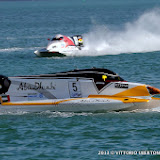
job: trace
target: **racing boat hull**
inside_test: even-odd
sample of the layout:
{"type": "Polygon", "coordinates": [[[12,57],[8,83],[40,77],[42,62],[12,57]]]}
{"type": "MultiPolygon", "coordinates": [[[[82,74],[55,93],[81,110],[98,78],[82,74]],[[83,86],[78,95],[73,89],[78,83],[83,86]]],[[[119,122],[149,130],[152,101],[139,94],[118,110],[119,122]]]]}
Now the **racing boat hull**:
{"type": "Polygon", "coordinates": [[[82,36],[78,35],[77,36],[69,37],[62,35],[56,35],[56,37],[55,37],[50,41],[49,42],[46,48],[43,48],[39,50],[34,51],[34,54],[39,57],[56,57],[71,56],[72,54],[78,52],[76,51],[80,51],[83,50],[84,46],[83,48],[83,43],[82,36]]]}
{"type": "Polygon", "coordinates": [[[49,51],[44,48],[45,49],[37,50],[35,51],[34,54],[39,57],[62,57],[67,56],[63,54],[55,51],[56,52],[52,51],[52,52],[49,51]]]}
{"type": "Polygon", "coordinates": [[[124,80],[119,76],[115,73],[109,70],[105,69],[97,69],[93,69],[77,70],[52,74],[39,75],[31,76],[9,77],[9,79],[2,77],[0,81],[1,85],[0,92],[0,101],[1,103],[0,112],[15,112],[19,111],[34,112],[39,112],[48,110],[53,111],[78,112],[99,112],[114,111],[129,110],[151,108],[155,107],[160,106],[160,99],[155,99],[151,97],[156,94],[160,94],[160,90],[156,88],[143,84],[128,82],[124,80]]]}
{"type": "Polygon", "coordinates": [[[119,111],[130,111],[142,109],[149,109],[154,108],[160,106],[160,99],[155,99],[147,100],[143,99],[139,100],[134,100],[134,103],[131,99],[132,102],[125,102],[118,100],[111,99],[105,98],[84,98],[82,99],[73,99],[53,100],[34,101],[30,102],[26,101],[16,102],[4,102],[0,105],[2,105],[0,108],[0,113],[4,113],[25,112],[38,112],[49,111],[68,112],[100,112],[119,111]]]}

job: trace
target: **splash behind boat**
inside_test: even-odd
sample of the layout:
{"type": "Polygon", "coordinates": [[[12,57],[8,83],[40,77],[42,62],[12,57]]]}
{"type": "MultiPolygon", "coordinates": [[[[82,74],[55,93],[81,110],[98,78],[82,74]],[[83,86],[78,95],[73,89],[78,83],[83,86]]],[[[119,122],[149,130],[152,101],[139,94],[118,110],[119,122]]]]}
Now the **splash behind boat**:
{"type": "Polygon", "coordinates": [[[86,112],[113,111],[128,110],[150,108],[160,106],[160,99],[153,98],[153,95],[160,94],[160,90],[156,88],[144,84],[128,82],[126,81],[117,74],[107,69],[95,68],[91,69],[73,70],[72,71],[49,74],[28,76],[10,77],[9,78],[1,76],[0,83],[0,92],[1,96],[0,97],[1,103],[0,112],[8,112],[6,111],[14,112],[19,111],[37,112],[49,110],[52,111],[64,111],[79,112],[88,111],[86,112]]]}
{"type": "Polygon", "coordinates": [[[39,50],[36,50],[34,53],[39,57],[55,57],[59,56],[57,57],[67,56],[73,53],[74,52],[80,51],[83,50],[83,40],[81,35],[78,35],[71,37],[66,36],[62,35],[56,35],[48,44],[46,48],[43,48],[39,50]]]}

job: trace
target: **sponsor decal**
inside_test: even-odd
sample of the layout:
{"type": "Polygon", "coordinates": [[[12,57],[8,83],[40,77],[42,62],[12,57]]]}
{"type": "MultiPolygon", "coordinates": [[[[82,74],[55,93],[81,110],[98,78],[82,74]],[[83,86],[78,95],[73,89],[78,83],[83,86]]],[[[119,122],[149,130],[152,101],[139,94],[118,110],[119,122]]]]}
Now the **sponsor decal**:
{"type": "Polygon", "coordinates": [[[80,100],[80,102],[87,103],[102,103],[105,102],[103,103],[110,102],[112,101],[108,99],[98,98],[100,99],[92,98],[90,99],[84,99],[80,100]]]}
{"type": "Polygon", "coordinates": [[[62,43],[61,46],[61,48],[64,48],[65,47],[65,43],[62,43]]]}
{"type": "Polygon", "coordinates": [[[123,88],[127,89],[128,88],[128,84],[120,83],[115,83],[115,88],[123,88]]]}
{"type": "Polygon", "coordinates": [[[45,97],[41,92],[40,94],[34,93],[28,93],[28,100],[34,100],[43,99],[45,97]]]}
{"type": "Polygon", "coordinates": [[[35,82],[34,84],[30,84],[25,82],[22,82],[18,85],[20,86],[16,89],[19,90],[55,90],[55,87],[52,83],[51,81],[49,85],[47,85],[45,83],[45,85],[41,82],[35,82]]]}

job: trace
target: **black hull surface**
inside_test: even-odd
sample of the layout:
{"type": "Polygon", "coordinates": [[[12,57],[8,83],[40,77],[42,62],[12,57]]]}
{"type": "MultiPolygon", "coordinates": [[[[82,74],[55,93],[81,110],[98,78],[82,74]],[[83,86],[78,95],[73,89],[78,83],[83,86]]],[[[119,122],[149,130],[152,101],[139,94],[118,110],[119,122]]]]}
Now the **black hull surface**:
{"type": "Polygon", "coordinates": [[[65,55],[58,52],[39,52],[39,55],[37,56],[42,57],[64,57],[65,55]]]}
{"type": "Polygon", "coordinates": [[[36,56],[37,55],[39,57],[61,57],[66,56],[64,54],[57,52],[50,52],[44,48],[40,50],[38,50],[34,52],[36,56]]]}

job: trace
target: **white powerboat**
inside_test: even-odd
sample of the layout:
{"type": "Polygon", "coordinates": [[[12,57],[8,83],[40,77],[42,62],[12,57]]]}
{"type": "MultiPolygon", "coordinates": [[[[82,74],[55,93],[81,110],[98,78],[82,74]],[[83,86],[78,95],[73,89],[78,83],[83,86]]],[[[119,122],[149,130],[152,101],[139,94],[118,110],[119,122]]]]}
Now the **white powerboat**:
{"type": "Polygon", "coordinates": [[[149,108],[160,106],[160,98],[154,98],[153,95],[160,94],[160,90],[149,85],[137,83],[128,82],[123,79],[115,73],[107,69],[95,68],[91,69],[73,70],[71,71],[52,74],[26,76],[10,77],[0,76],[0,102],[1,100],[0,112],[15,112],[19,111],[36,112],[44,111],[48,110],[53,111],[81,112],[85,111],[90,112],[96,112],[129,110],[149,108]]]}
{"type": "Polygon", "coordinates": [[[39,57],[55,57],[59,56],[57,57],[67,56],[73,53],[74,52],[78,52],[82,50],[83,50],[84,46],[83,48],[83,40],[81,35],[78,35],[71,37],[66,36],[62,35],[58,34],[60,35],[57,35],[53,38],[52,39],[48,44],[46,48],[43,48],[39,50],[37,50],[33,53],[39,57]]]}

